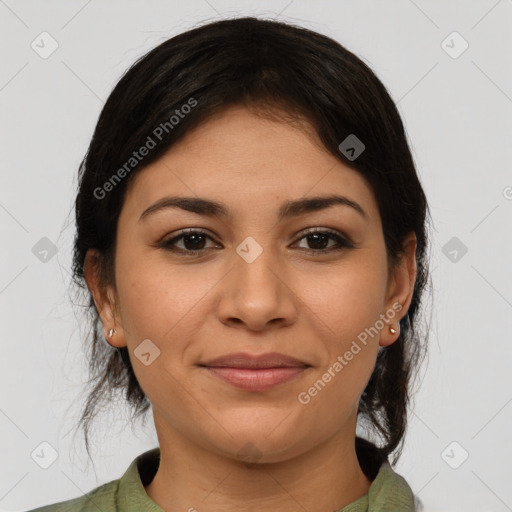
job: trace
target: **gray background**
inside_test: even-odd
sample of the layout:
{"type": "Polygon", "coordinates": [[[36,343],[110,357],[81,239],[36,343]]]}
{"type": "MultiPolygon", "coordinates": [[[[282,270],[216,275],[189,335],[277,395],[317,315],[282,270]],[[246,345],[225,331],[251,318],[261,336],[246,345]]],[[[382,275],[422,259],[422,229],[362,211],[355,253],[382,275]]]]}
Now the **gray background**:
{"type": "Polygon", "coordinates": [[[68,293],[73,226],[72,207],[78,165],[85,152],[103,102],[122,73],[136,58],[171,36],[204,21],[253,13],[291,21],[333,37],[368,63],[391,92],[403,118],[434,218],[432,259],[434,295],[428,366],[423,366],[421,387],[414,400],[404,455],[397,467],[430,511],[512,511],[511,463],[512,382],[511,378],[512,274],[510,265],[512,200],[511,150],[512,106],[512,0],[458,1],[337,1],[276,0],[260,1],[191,0],[176,2],[152,1],[0,1],[0,33],[2,48],[0,69],[1,156],[0,221],[1,236],[0,299],[2,350],[0,361],[0,509],[18,511],[75,497],[101,484],[120,477],[135,456],[158,444],[151,417],[145,427],[139,423],[133,431],[127,425],[127,411],[121,403],[110,413],[99,417],[94,442],[94,469],[88,461],[80,435],[72,434],[84,397],[82,390],[87,375],[80,330],[68,293]],[[49,51],[52,42],[43,32],[47,31],[59,47],[45,59],[31,47],[49,51]],[[39,465],[50,462],[51,449],[42,442],[50,443],[59,456],[46,470],[39,465]],[[466,40],[470,47],[459,55],[466,40]],[[58,251],[52,258],[51,243],[58,251]]]}

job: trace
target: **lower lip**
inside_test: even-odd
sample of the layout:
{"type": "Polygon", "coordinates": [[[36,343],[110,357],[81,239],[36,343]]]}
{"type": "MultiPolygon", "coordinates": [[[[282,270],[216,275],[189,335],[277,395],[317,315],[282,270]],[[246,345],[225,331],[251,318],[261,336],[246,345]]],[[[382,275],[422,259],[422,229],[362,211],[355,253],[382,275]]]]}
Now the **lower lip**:
{"type": "Polygon", "coordinates": [[[292,379],[303,372],[308,367],[287,367],[260,369],[232,368],[231,367],[206,367],[211,373],[236,387],[249,391],[264,391],[286,382],[292,379]]]}

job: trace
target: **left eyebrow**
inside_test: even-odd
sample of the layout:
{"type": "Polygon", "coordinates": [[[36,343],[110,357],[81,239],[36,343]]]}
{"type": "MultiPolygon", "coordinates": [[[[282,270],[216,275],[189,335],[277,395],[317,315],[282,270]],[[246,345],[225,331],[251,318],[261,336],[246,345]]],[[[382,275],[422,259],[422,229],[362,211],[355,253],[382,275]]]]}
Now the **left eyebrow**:
{"type": "MultiPolygon", "coordinates": [[[[139,221],[145,218],[151,214],[166,208],[178,208],[201,215],[222,218],[231,218],[232,216],[228,208],[225,204],[215,201],[203,198],[178,196],[170,196],[162,198],[143,211],[139,219],[139,221]]],[[[327,196],[309,197],[285,202],[280,208],[278,214],[278,220],[281,221],[288,218],[326,209],[338,205],[347,206],[358,212],[365,220],[368,220],[368,216],[362,207],[356,202],[344,196],[336,195],[327,196]]]]}
{"type": "Polygon", "coordinates": [[[355,210],[366,220],[368,220],[368,216],[362,207],[355,201],[344,196],[336,195],[331,195],[329,196],[309,197],[284,203],[281,207],[279,211],[278,217],[280,221],[290,217],[326,209],[336,205],[347,206],[355,210]]]}

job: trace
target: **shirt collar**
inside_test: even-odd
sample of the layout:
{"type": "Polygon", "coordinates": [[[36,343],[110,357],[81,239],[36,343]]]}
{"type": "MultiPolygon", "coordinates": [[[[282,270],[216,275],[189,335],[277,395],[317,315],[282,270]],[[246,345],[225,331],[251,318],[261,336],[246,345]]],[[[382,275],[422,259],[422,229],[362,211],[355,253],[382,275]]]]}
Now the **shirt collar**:
{"type": "MultiPolygon", "coordinates": [[[[150,483],[156,474],[160,460],[160,449],[157,447],[138,456],[130,465],[120,480],[117,498],[117,511],[122,512],[166,512],[148,497],[144,487],[150,483]]],[[[383,462],[380,467],[377,474],[370,487],[368,493],[349,504],[336,512],[385,512],[392,509],[386,506],[387,502],[398,500],[403,506],[400,510],[414,511],[414,494],[404,478],[395,472],[388,462],[383,462]]]]}
{"type": "Polygon", "coordinates": [[[120,512],[166,512],[149,498],[143,486],[149,484],[155,475],[159,465],[160,457],[160,449],[157,447],[140,455],[134,459],[120,480],[117,499],[117,510],[120,512]]]}

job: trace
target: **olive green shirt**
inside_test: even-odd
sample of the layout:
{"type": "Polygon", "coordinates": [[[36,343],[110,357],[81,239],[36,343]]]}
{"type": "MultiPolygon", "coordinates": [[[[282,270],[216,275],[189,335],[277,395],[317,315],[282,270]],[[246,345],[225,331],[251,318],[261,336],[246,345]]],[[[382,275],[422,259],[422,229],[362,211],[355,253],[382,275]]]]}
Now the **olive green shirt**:
{"type": "MultiPolygon", "coordinates": [[[[149,484],[155,475],[159,465],[160,449],[155,448],[140,455],[132,462],[122,477],[100,486],[80,497],[35,509],[27,512],[165,512],[146,494],[144,486],[149,484]]],[[[394,472],[389,463],[385,462],[380,467],[377,474],[370,487],[369,492],[336,512],[415,512],[414,497],[411,489],[403,477],[394,472]]]]}

